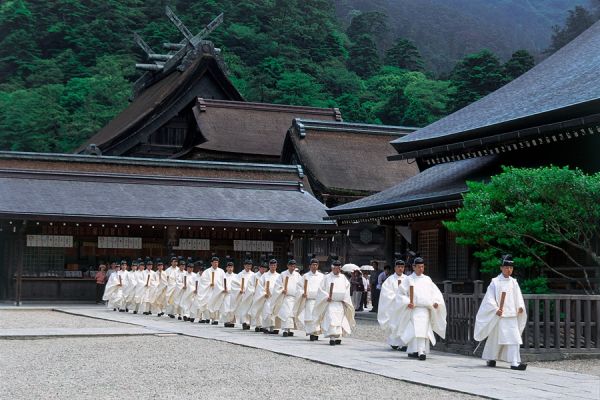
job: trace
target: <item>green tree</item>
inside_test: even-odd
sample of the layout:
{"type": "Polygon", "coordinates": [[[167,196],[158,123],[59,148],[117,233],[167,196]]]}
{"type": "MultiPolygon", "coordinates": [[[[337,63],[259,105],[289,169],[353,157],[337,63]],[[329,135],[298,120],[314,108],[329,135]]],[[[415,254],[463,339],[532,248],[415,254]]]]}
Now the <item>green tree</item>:
{"type": "Polygon", "coordinates": [[[274,101],[281,104],[303,105],[325,107],[329,105],[322,87],[312,76],[299,71],[287,72],[282,73],[281,78],[277,83],[276,87],[278,91],[274,101]]]}
{"type": "Polygon", "coordinates": [[[456,89],[453,99],[453,110],[457,110],[475,101],[496,90],[507,82],[502,66],[497,56],[485,49],[479,52],[470,54],[464,57],[455,67],[452,72],[451,77],[452,84],[456,89]]]}
{"type": "Polygon", "coordinates": [[[385,64],[413,71],[424,71],[424,62],[416,46],[409,40],[401,38],[398,38],[393,46],[385,52],[385,56],[384,60],[385,64]]]}
{"type": "Polygon", "coordinates": [[[371,36],[366,34],[357,37],[355,42],[351,46],[349,52],[349,57],[347,63],[348,69],[354,72],[358,75],[363,78],[369,77],[374,75],[379,71],[381,64],[374,40],[371,36]]]}
{"type": "Polygon", "coordinates": [[[547,55],[551,55],[558,50],[574,39],[592,25],[598,20],[598,16],[592,13],[582,6],[577,6],[573,9],[568,11],[568,15],[565,21],[565,25],[562,27],[556,25],[552,27],[553,32],[550,46],[543,52],[547,55]]]}
{"type": "Polygon", "coordinates": [[[518,265],[528,269],[527,277],[534,278],[549,271],[577,283],[588,292],[593,291],[585,266],[600,266],[600,257],[595,251],[594,241],[600,232],[600,174],[588,175],[579,170],[551,166],[539,168],[523,168],[505,167],[502,173],[493,177],[489,183],[468,182],[469,191],[464,197],[464,203],[453,222],[445,222],[445,226],[458,234],[457,242],[464,245],[476,246],[475,256],[482,260],[482,272],[496,272],[501,254],[508,252],[513,254],[518,265]],[[576,274],[561,272],[548,256],[551,251],[563,256],[569,266],[580,267],[576,274]],[[582,257],[587,260],[587,265],[579,261],[582,257]]]}
{"type": "Polygon", "coordinates": [[[503,66],[505,74],[508,80],[513,80],[519,76],[526,72],[534,66],[535,62],[534,57],[530,53],[525,50],[518,50],[513,53],[511,57],[503,66]]]}
{"type": "Polygon", "coordinates": [[[381,42],[388,30],[387,19],[387,15],[383,13],[374,11],[371,11],[358,14],[352,18],[351,22],[346,31],[348,37],[351,41],[356,42],[364,35],[369,35],[381,42]]]}

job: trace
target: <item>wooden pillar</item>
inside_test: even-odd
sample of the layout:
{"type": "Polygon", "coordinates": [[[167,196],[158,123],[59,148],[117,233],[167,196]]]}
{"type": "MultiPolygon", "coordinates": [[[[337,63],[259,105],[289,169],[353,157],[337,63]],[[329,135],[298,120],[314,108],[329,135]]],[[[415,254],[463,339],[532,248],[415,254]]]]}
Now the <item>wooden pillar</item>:
{"type": "Polygon", "coordinates": [[[395,225],[385,225],[385,239],[384,252],[385,256],[386,264],[392,266],[394,265],[395,251],[395,225]]]}
{"type": "Polygon", "coordinates": [[[15,243],[16,255],[15,253],[16,273],[15,296],[15,305],[20,307],[21,303],[22,284],[22,280],[24,257],[24,251],[26,243],[25,240],[25,233],[27,221],[23,221],[21,227],[17,228],[17,235],[15,243]]]}

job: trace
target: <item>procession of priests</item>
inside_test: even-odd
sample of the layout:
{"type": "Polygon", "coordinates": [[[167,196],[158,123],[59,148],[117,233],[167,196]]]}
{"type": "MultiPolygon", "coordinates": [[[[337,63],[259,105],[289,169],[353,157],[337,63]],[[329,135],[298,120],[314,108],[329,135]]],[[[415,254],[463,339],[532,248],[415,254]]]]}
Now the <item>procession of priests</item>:
{"type": "MultiPolygon", "coordinates": [[[[331,273],[324,274],[319,271],[319,260],[313,257],[310,261],[309,270],[300,276],[294,259],[290,259],[284,271],[279,273],[276,258],[260,265],[257,272],[253,272],[253,260],[244,259],[242,272],[234,273],[234,262],[227,260],[225,270],[219,267],[220,259],[215,256],[206,270],[201,262],[172,257],[167,269],[159,259],[155,267],[151,260],[133,262],[130,269],[125,260],[110,274],[103,298],[114,311],[140,313],[147,315],[167,316],[179,320],[234,328],[237,324],[245,331],[254,326],[254,331],[290,337],[297,331],[304,331],[311,341],[317,341],[321,335],[329,339],[330,346],[340,345],[343,337],[351,334],[355,324],[355,309],[350,294],[350,282],[341,270],[341,262],[334,258],[331,265],[331,273]]],[[[394,273],[385,278],[381,287],[377,319],[392,350],[407,352],[407,356],[423,362],[436,342],[436,335],[444,340],[446,329],[446,306],[441,292],[425,271],[425,263],[421,257],[415,257],[412,266],[412,273],[405,275],[405,261],[395,260],[394,273]]],[[[527,318],[522,293],[516,280],[512,278],[513,262],[509,256],[502,259],[501,274],[491,281],[476,318],[474,339],[481,341],[486,340],[483,356],[489,367],[496,367],[496,361],[506,361],[514,370],[526,370],[526,364],[521,363],[519,347],[522,343],[521,336],[527,318]]]]}
{"type": "Polygon", "coordinates": [[[272,258],[267,265],[261,264],[257,272],[252,271],[253,261],[249,259],[244,260],[244,269],[237,274],[233,272],[234,262],[227,261],[225,271],[219,267],[220,258],[212,257],[210,266],[205,269],[201,262],[172,257],[169,266],[165,270],[163,261],[157,260],[155,270],[153,261],[139,259],[131,263],[131,268],[126,261],[114,266],[115,270],[108,278],[103,298],[114,311],[129,312],[169,317],[187,322],[216,325],[222,324],[227,328],[232,328],[239,324],[243,330],[249,330],[253,324],[257,333],[278,334],[281,329],[283,337],[293,337],[295,330],[304,330],[311,341],[315,341],[322,335],[329,339],[329,345],[340,345],[342,336],[350,335],[355,324],[354,309],[350,296],[350,282],[341,272],[341,262],[336,259],[332,262],[332,272],[325,275],[318,270],[319,262],[316,258],[311,259],[309,271],[302,275],[298,273],[295,260],[289,259],[285,272],[277,273],[278,261],[272,258]]]}

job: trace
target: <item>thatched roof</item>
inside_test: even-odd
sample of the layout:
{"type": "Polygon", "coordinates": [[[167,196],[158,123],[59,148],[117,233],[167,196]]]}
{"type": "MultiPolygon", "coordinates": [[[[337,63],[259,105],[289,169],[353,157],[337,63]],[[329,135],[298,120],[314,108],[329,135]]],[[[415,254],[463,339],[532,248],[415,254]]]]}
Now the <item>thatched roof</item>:
{"type": "Polygon", "coordinates": [[[213,100],[200,98],[193,110],[201,137],[201,143],[195,146],[194,152],[211,152],[242,155],[259,155],[278,158],[281,154],[286,132],[294,118],[311,118],[326,119],[332,121],[341,121],[342,117],[338,109],[334,108],[322,108],[246,102],[213,100]]]}
{"type": "MultiPolygon", "coordinates": [[[[405,137],[396,140],[392,143],[400,155],[391,159],[425,156],[454,148],[458,151],[471,145],[465,141],[472,141],[474,145],[482,139],[495,135],[524,130],[546,125],[543,129],[537,128],[537,132],[558,128],[549,125],[598,113],[600,104],[600,23],[599,21],[570,43],[526,73],[494,92],[456,112],[405,137]]],[[[503,138],[499,136],[497,143],[502,144],[503,138]]]]}
{"type": "Polygon", "coordinates": [[[367,124],[362,124],[299,119],[295,119],[288,132],[282,158],[284,162],[300,163],[311,180],[312,189],[328,194],[337,193],[343,194],[366,195],[383,190],[406,180],[419,172],[416,163],[410,161],[388,162],[386,157],[395,153],[389,142],[393,139],[402,137],[415,130],[415,128],[367,124]]]}

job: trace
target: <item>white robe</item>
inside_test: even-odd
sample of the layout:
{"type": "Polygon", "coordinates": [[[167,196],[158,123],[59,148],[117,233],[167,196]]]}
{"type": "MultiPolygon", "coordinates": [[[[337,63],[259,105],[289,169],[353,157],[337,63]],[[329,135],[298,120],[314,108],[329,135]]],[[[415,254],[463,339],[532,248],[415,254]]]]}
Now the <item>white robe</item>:
{"type": "Polygon", "coordinates": [[[275,305],[276,307],[275,296],[276,295],[275,288],[275,284],[280,274],[277,272],[272,273],[269,271],[261,276],[261,284],[263,291],[264,303],[262,309],[262,319],[264,327],[279,327],[278,321],[277,321],[273,312],[275,305]],[[268,283],[268,291],[269,297],[266,297],[267,293],[267,281],[268,283]]]}
{"type": "Polygon", "coordinates": [[[263,285],[262,277],[265,273],[261,274],[260,272],[256,272],[254,279],[254,290],[252,302],[249,312],[253,324],[257,327],[263,327],[263,311],[265,300],[265,289],[263,285]]]}
{"type": "Polygon", "coordinates": [[[337,275],[329,272],[324,278],[316,298],[313,313],[313,320],[322,327],[323,333],[325,337],[338,337],[351,334],[355,324],[354,316],[355,310],[351,300],[350,291],[350,283],[346,277],[341,273],[337,275]],[[332,301],[328,301],[331,284],[333,282],[332,301]]]}
{"type": "Polygon", "coordinates": [[[236,318],[239,323],[243,323],[250,324],[251,321],[250,312],[249,313],[251,307],[255,289],[255,282],[259,277],[259,273],[255,273],[251,271],[242,270],[238,275],[238,280],[241,290],[242,278],[243,280],[243,293],[239,292],[236,300],[235,311],[236,318]]]}
{"type": "Polygon", "coordinates": [[[133,308],[135,304],[135,293],[137,285],[137,276],[136,271],[125,271],[123,276],[124,280],[124,288],[125,302],[126,308],[133,308]]]}
{"type": "Polygon", "coordinates": [[[168,283],[168,276],[167,272],[163,270],[158,270],[160,271],[155,271],[155,278],[152,282],[152,290],[150,299],[151,307],[152,312],[159,313],[163,312],[166,305],[166,290],[168,283]]]}
{"type": "Polygon", "coordinates": [[[397,325],[391,335],[400,337],[402,341],[408,345],[408,352],[413,352],[422,351],[425,353],[429,352],[429,344],[435,345],[436,341],[434,332],[438,334],[441,338],[445,338],[446,326],[446,317],[447,313],[445,304],[442,293],[429,277],[423,274],[418,277],[414,272],[402,281],[400,298],[396,301],[399,306],[397,320],[397,325]],[[413,310],[408,308],[410,292],[410,286],[414,286],[414,306],[413,310]],[[424,348],[418,348],[418,340],[424,341],[424,348]],[[438,304],[437,309],[433,307],[434,302],[438,304]]]}
{"type": "Polygon", "coordinates": [[[196,308],[198,314],[203,313],[205,319],[218,320],[218,313],[222,300],[224,287],[223,282],[225,271],[219,267],[215,268],[211,266],[202,273],[199,286],[202,288],[202,292],[197,297],[195,309],[196,308]]]}
{"type": "Polygon", "coordinates": [[[107,301],[107,308],[122,308],[123,293],[122,288],[119,284],[120,284],[119,277],[123,278],[121,271],[116,271],[110,275],[110,276],[105,287],[105,291],[103,295],[103,300],[107,301]]]}
{"type": "Polygon", "coordinates": [[[482,357],[486,360],[501,360],[515,364],[521,361],[518,355],[508,354],[510,345],[517,346],[516,350],[518,354],[518,346],[522,344],[522,333],[525,327],[527,320],[526,310],[521,290],[516,279],[510,277],[506,278],[501,274],[493,279],[487,289],[486,294],[477,313],[474,334],[474,340],[481,341],[487,338],[482,357]],[[506,292],[503,308],[503,314],[500,318],[496,313],[500,306],[502,292],[506,292]],[[518,313],[519,308],[524,309],[522,313],[518,313]]]}
{"type": "Polygon", "coordinates": [[[303,275],[299,283],[299,292],[294,314],[296,317],[296,324],[298,328],[305,331],[307,335],[320,335],[321,329],[314,319],[313,311],[314,309],[316,298],[325,275],[318,271],[314,273],[310,271],[303,275]],[[306,283],[306,298],[303,296],[304,292],[305,281],[306,283]]]}
{"type": "Polygon", "coordinates": [[[221,304],[219,310],[219,320],[223,323],[235,323],[235,315],[236,301],[238,298],[240,290],[240,283],[236,274],[226,272],[224,275],[224,289],[222,296],[221,304]]]}
{"type": "Polygon", "coordinates": [[[190,310],[196,295],[196,290],[197,274],[191,272],[189,273],[187,272],[183,274],[184,286],[182,287],[181,292],[179,303],[183,316],[190,317],[190,310]]]}
{"type": "Polygon", "coordinates": [[[273,293],[273,298],[271,299],[272,309],[272,316],[278,319],[277,325],[284,329],[295,329],[294,309],[298,294],[301,294],[299,287],[302,278],[298,272],[294,271],[291,274],[288,269],[279,275],[275,282],[273,293]],[[286,287],[286,278],[287,280],[287,289],[285,295],[283,292],[286,287]]]}
{"type": "Polygon", "coordinates": [[[164,271],[167,275],[167,284],[165,292],[165,305],[170,306],[170,309],[172,309],[174,304],[174,296],[176,284],[176,276],[179,272],[179,268],[171,266],[164,271]]]}
{"type": "Polygon", "coordinates": [[[184,293],[184,277],[186,274],[186,272],[178,268],[174,273],[175,281],[175,285],[173,293],[173,301],[174,309],[173,313],[182,316],[183,312],[181,307],[181,303],[182,297],[184,293]]]}
{"type": "Polygon", "coordinates": [[[401,296],[406,294],[401,284],[408,276],[401,274],[400,276],[395,273],[387,278],[382,285],[379,300],[377,318],[380,326],[388,338],[388,344],[395,346],[404,346],[405,344],[397,334],[397,328],[399,321],[399,316],[402,305],[402,301],[401,296]]]}

